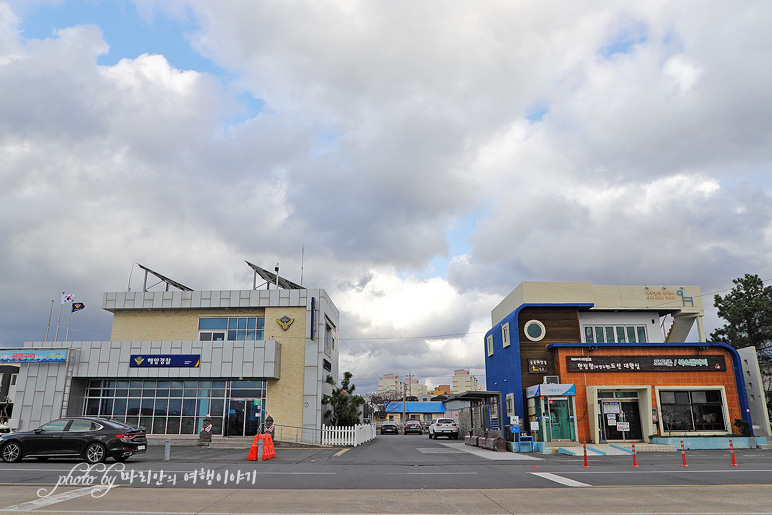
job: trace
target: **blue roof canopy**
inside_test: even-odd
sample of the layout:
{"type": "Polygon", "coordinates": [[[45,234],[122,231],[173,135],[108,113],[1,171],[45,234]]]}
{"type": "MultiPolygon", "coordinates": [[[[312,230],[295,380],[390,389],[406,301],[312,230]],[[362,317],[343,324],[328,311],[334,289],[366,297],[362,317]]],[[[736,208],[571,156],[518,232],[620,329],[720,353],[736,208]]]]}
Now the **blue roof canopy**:
{"type": "MultiPolygon", "coordinates": [[[[408,413],[435,413],[444,414],[446,410],[443,402],[435,401],[420,402],[416,401],[406,401],[405,412],[408,413]]],[[[399,401],[392,401],[385,404],[385,411],[389,413],[401,413],[403,410],[403,402],[399,401]]]]}

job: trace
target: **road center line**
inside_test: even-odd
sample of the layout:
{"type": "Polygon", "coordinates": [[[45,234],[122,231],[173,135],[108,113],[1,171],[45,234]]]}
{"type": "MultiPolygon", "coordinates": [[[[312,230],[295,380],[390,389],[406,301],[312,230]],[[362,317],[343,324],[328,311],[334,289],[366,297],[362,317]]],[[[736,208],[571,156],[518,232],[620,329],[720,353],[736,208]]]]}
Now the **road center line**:
{"type": "Polygon", "coordinates": [[[340,456],[349,450],[351,448],[347,448],[343,449],[334,454],[333,457],[337,457],[340,456]]]}
{"type": "Polygon", "coordinates": [[[587,487],[591,486],[591,485],[560,476],[555,474],[549,473],[532,473],[532,474],[558,483],[566,486],[575,487],[587,487]]]}

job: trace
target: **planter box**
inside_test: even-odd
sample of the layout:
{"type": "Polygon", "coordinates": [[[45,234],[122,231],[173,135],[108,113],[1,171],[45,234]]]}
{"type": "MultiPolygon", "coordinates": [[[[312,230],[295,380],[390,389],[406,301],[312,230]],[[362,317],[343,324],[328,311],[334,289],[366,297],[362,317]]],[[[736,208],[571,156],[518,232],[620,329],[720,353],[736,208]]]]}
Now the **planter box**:
{"type": "Polygon", "coordinates": [[[681,441],[683,441],[685,449],[694,449],[698,450],[709,449],[730,449],[729,441],[732,440],[733,447],[737,449],[756,448],[757,444],[766,444],[766,438],[746,437],[685,437],[654,437],[649,441],[653,444],[659,444],[671,446],[678,450],[681,448],[681,441]],[[763,442],[757,441],[762,439],[763,442]]]}

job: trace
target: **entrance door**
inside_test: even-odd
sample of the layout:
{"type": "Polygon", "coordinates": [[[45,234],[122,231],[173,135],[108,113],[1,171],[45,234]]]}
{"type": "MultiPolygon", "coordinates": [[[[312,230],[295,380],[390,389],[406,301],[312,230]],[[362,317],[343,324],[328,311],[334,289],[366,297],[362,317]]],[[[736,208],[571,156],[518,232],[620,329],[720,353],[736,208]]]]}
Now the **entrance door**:
{"type": "Polygon", "coordinates": [[[263,420],[262,416],[261,401],[253,399],[231,399],[229,402],[226,436],[252,436],[258,433],[263,420]]]}
{"type": "Polygon", "coordinates": [[[607,400],[600,401],[600,405],[602,417],[601,424],[603,431],[604,438],[608,440],[642,440],[642,428],[638,400],[626,400],[618,399],[613,401],[607,400]]]}
{"type": "Polygon", "coordinates": [[[573,440],[572,421],[570,415],[569,399],[565,398],[548,398],[547,404],[549,415],[549,424],[550,440],[573,440]]]}

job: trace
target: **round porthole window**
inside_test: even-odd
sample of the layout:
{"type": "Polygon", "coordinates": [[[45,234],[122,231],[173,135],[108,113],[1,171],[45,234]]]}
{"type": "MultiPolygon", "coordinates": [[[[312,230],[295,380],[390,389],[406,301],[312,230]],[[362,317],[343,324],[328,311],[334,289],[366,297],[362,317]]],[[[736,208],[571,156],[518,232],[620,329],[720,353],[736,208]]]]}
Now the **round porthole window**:
{"type": "Polygon", "coordinates": [[[545,336],[546,332],[545,327],[540,321],[536,320],[530,320],[525,324],[524,329],[525,336],[532,341],[538,341],[542,340],[545,336]]]}

